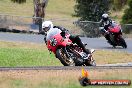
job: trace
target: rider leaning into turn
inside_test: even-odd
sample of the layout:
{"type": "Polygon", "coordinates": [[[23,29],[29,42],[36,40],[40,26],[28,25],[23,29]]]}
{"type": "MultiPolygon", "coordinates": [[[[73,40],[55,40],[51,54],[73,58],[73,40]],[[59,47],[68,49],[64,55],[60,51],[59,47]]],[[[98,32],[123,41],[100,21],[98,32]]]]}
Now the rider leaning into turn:
{"type": "Polygon", "coordinates": [[[109,43],[110,41],[110,40],[109,36],[108,31],[107,32],[109,26],[111,26],[112,22],[112,21],[109,17],[109,15],[105,13],[105,14],[102,15],[102,20],[101,18],[100,23],[99,27],[100,25],[99,30],[100,28],[101,32],[105,33],[105,36],[104,36],[106,39],[106,41],[107,39],[109,43]]]}
{"type": "MultiPolygon", "coordinates": [[[[55,30],[56,28],[61,30],[62,31],[61,34],[62,37],[65,38],[65,34],[68,33],[69,33],[68,30],[62,27],[58,26],[53,26],[52,22],[50,21],[45,21],[42,23],[42,27],[44,34],[45,32],[45,37],[44,38],[45,44],[47,42],[46,39],[47,32],[50,30],[55,30]]],[[[87,53],[88,54],[92,54],[90,53],[94,51],[94,49],[88,50],[90,49],[86,49],[84,45],[79,37],[80,36],[76,36],[70,35],[69,39],[74,43],[75,43],[80,47],[84,50],[83,51],[87,53]]]]}

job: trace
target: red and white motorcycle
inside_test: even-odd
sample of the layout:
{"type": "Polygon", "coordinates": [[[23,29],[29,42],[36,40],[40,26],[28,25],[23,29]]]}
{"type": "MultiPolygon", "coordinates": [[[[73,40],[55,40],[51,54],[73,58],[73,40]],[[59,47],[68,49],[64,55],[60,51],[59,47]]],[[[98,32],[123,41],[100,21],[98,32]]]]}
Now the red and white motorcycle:
{"type": "Polygon", "coordinates": [[[47,32],[47,46],[48,50],[54,53],[55,55],[60,61],[64,66],[96,66],[95,60],[93,58],[92,54],[88,55],[84,52],[83,51],[77,44],[73,44],[71,40],[69,38],[70,34],[66,34],[66,38],[63,38],[60,33],[62,32],[58,29],[55,30],[51,30],[48,34],[47,32]]]}

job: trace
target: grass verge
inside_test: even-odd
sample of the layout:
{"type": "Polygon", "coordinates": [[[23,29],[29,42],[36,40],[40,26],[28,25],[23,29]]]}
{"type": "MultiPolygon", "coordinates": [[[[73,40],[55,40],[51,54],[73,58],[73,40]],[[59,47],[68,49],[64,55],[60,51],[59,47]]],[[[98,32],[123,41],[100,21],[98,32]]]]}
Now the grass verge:
{"type": "MultiPolygon", "coordinates": [[[[62,18],[66,17],[70,18],[69,17],[71,18],[73,13],[74,13],[74,9],[75,1],[73,0],[49,0],[46,10],[46,18],[51,18],[49,19],[58,18],[62,18]]],[[[7,14],[17,15],[24,16],[33,16],[34,9],[33,4],[33,0],[27,0],[26,3],[20,4],[14,3],[10,1],[12,0],[0,0],[0,13],[7,14]]]]}
{"type": "MultiPolygon", "coordinates": [[[[2,88],[83,88],[79,83],[78,79],[81,74],[81,69],[79,70],[37,70],[31,71],[33,70],[19,71],[1,71],[0,74],[0,84],[2,88]]],[[[89,69],[89,78],[92,79],[127,79],[132,80],[132,74],[131,76],[132,70],[132,69],[125,69],[125,72],[124,69],[93,69],[89,69]]],[[[132,87],[131,85],[129,86],[86,86],[89,88],[130,88],[132,87]]]]}
{"type": "Polygon", "coordinates": [[[40,44],[41,45],[30,43],[23,43],[7,42],[0,42],[1,46],[0,44],[0,66],[10,66],[8,67],[12,66],[10,67],[21,66],[51,66],[62,65],[58,62],[60,61],[54,57],[54,55],[49,53],[47,49],[46,49],[44,45],[40,44]]]}
{"type": "MultiPolygon", "coordinates": [[[[62,65],[57,58],[55,58],[54,54],[50,54],[45,45],[43,44],[28,43],[20,42],[10,42],[0,41],[0,66],[9,66],[13,67],[18,66],[62,66],[62,65]]],[[[109,51],[97,50],[93,55],[94,59],[95,58],[97,65],[102,64],[106,64],[123,63],[132,62],[132,54],[125,52],[109,51]]]]}

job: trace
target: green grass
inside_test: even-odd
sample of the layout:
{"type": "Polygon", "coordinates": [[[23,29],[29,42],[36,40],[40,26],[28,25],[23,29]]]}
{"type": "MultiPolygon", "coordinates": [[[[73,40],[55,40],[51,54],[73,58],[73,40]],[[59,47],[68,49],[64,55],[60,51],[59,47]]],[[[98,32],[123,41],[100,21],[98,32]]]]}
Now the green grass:
{"type": "MultiPolygon", "coordinates": [[[[49,2],[46,9],[46,18],[51,18],[49,19],[58,18],[68,18],[66,17],[71,18],[72,16],[73,13],[74,15],[74,9],[75,1],[73,0],[49,0],[49,2]]],[[[34,7],[33,6],[33,0],[27,0],[27,2],[22,4],[20,4],[14,3],[9,0],[0,0],[0,13],[7,14],[17,15],[24,16],[33,16],[34,7]]]]}
{"type": "Polygon", "coordinates": [[[17,66],[52,66],[61,65],[58,59],[55,58],[54,54],[50,54],[46,48],[42,45],[32,44],[28,43],[30,44],[24,43],[19,43],[5,42],[1,42],[0,49],[0,66],[14,67],[17,66]]]}
{"type": "MultiPolygon", "coordinates": [[[[53,53],[51,55],[44,44],[27,43],[19,42],[10,42],[0,41],[0,66],[16,67],[17,66],[62,66],[62,65],[58,59],[56,58],[55,57],[53,53]]],[[[123,63],[132,62],[132,54],[130,54],[126,52],[111,51],[107,51],[97,50],[93,55],[94,58],[97,64],[98,65],[102,64],[106,64],[123,63]]]]}
{"type": "Polygon", "coordinates": [[[57,59],[53,57],[55,56],[53,54],[49,54],[49,52],[44,50],[31,49],[27,49],[11,48],[0,48],[0,66],[6,66],[10,67],[21,66],[47,66],[51,65],[49,66],[54,65],[52,66],[60,65],[60,63],[58,63],[57,59]]]}
{"type": "Polygon", "coordinates": [[[10,80],[10,86],[13,88],[26,88],[27,87],[26,84],[27,86],[27,81],[25,79],[25,81],[21,79],[12,79],[14,80],[10,80]]]}
{"type": "MultiPolygon", "coordinates": [[[[6,71],[0,71],[0,84],[2,88],[84,88],[79,84],[78,79],[81,74],[81,69],[79,70],[32,70],[22,70],[12,71],[14,70],[6,71]]],[[[0,66],[12,67],[21,66],[62,66],[62,64],[55,58],[53,54],[50,55],[45,45],[43,44],[28,43],[20,42],[10,42],[0,41],[0,66]]],[[[132,74],[131,76],[132,70],[132,69],[104,69],[88,69],[90,79],[128,79],[132,80],[132,74]]],[[[94,53],[94,57],[97,63],[97,64],[101,64],[112,63],[132,61],[131,59],[132,55],[127,53],[123,53],[114,51],[116,53],[114,53],[110,51],[97,51],[94,53]]],[[[131,88],[131,86],[90,86],[87,88],[97,88],[95,87],[102,88],[131,88]]]]}
{"type": "Polygon", "coordinates": [[[15,15],[28,16],[33,16],[33,2],[32,4],[33,0],[27,0],[27,3],[23,4],[19,4],[11,2],[11,0],[0,0],[0,13],[7,14],[15,15]]]}

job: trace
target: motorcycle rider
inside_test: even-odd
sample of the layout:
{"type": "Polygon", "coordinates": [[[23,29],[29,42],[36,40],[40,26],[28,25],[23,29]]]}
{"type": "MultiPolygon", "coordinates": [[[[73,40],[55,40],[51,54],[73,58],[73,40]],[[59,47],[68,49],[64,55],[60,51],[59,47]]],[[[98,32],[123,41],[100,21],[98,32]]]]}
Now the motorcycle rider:
{"type": "MultiPolygon", "coordinates": [[[[53,26],[53,23],[50,21],[44,21],[42,24],[42,29],[45,34],[43,35],[45,35],[44,39],[45,43],[47,43],[46,39],[47,33],[49,30],[54,30],[59,29],[63,32],[60,33],[63,38],[65,38],[65,34],[70,32],[66,29],[62,27],[58,26],[53,26]]],[[[95,49],[88,50],[90,49],[86,49],[84,45],[79,37],[80,36],[76,36],[70,35],[69,38],[72,42],[77,44],[78,46],[82,48],[84,52],[88,53],[86,54],[91,54],[94,50],[95,49]]]]}
{"type": "Polygon", "coordinates": [[[112,20],[110,19],[108,14],[104,13],[102,16],[102,20],[101,18],[100,23],[99,27],[100,25],[99,30],[100,28],[101,32],[105,34],[104,36],[106,39],[107,41],[108,39],[108,42],[112,43],[109,36],[108,27],[111,26],[112,22],[112,20]]]}

